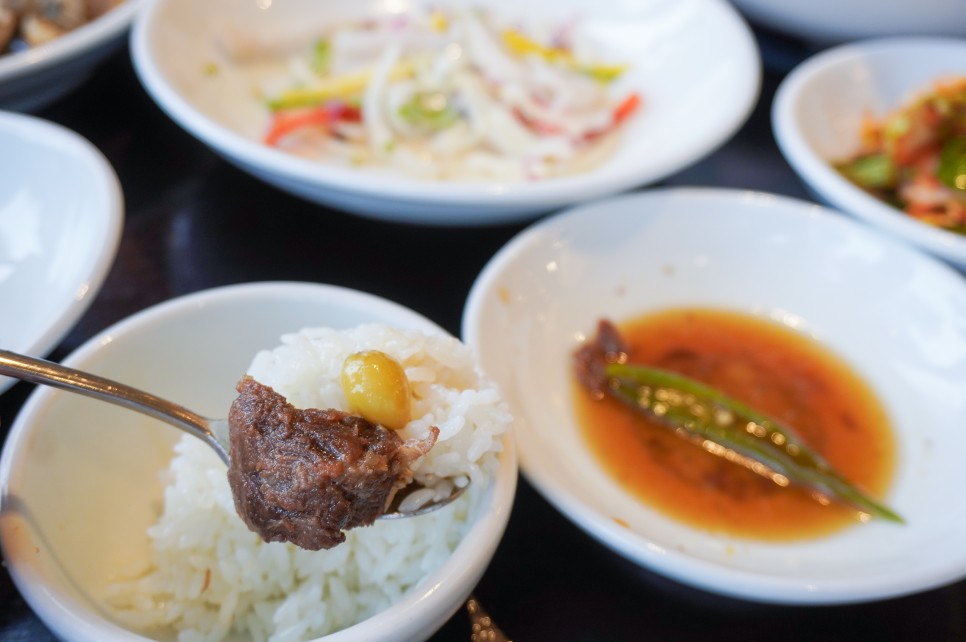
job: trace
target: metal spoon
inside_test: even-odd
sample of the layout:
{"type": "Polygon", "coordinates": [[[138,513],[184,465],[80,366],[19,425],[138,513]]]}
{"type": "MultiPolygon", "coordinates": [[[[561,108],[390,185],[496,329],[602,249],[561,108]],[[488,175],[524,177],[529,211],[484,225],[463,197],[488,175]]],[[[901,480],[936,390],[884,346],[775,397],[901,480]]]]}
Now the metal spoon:
{"type": "MultiPolygon", "coordinates": [[[[229,465],[228,433],[228,419],[214,419],[203,417],[184,407],[151,394],[97,375],[77,370],[49,361],[0,349],[0,374],[29,382],[53,387],[101,400],[136,411],[167,423],[202,440],[215,451],[225,464],[229,465]]],[[[413,482],[398,492],[387,510],[379,519],[389,519],[418,516],[434,511],[452,502],[465,491],[466,486],[454,488],[451,494],[445,498],[430,500],[412,509],[400,509],[400,504],[410,495],[423,489],[423,485],[413,482]]]]}

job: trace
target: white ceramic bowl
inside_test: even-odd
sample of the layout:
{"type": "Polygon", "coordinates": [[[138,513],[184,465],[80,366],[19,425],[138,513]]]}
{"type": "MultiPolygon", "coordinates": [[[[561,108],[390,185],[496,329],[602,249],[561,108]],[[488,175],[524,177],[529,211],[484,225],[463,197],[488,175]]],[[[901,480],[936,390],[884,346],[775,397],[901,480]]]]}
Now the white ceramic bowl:
{"type": "MultiPolygon", "coordinates": [[[[587,200],[658,180],[698,160],[727,139],[745,121],[759,93],[760,59],[750,31],[735,10],[723,0],[643,0],[639,2],[595,4],[582,0],[528,2],[525,10],[555,23],[567,16],[582,15],[587,31],[600,35],[615,59],[632,61],[634,67],[620,80],[643,95],[644,107],[627,126],[617,153],[596,170],[571,177],[515,183],[488,183],[423,181],[369,168],[349,168],[313,162],[261,144],[267,118],[264,108],[252,95],[253,79],[258,75],[287,73],[284,67],[243,67],[228,60],[217,46],[213,24],[245,33],[303,33],[314,21],[322,24],[364,11],[385,12],[405,10],[410,3],[381,0],[359,3],[348,0],[290,0],[240,5],[232,0],[152,0],[132,29],[132,55],[136,70],[147,91],[173,120],[233,163],[257,177],[308,200],[383,220],[452,225],[494,224],[523,219],[571,203],[587,200]],[[204,66],[215,61],[219,73],[203,76],[204,66]]],[[[489,5],[506,8],[523,6],[510,0],[495,0],[489,5]]],[[[474,4],[468,0],[442,0],[438,5],[474,4]]]]}
{"type": "MultiPolygon", "coordinates": [[[[24,599],[60,638],[77,642],[143,642],[148,640],[112,621],[100,598],[105,585],[119,566],[145,559],[148,548],[146,532],[162,495],[158,472],[167,467],[172,443],[182,436],[178,430],[130,411],[53,389],[40,388],[30,398],[9,432],[0,461],[0,532],[5,562],[24,599]]],[[[224,287],[184,296],[145,310],[103,331],[66,358],[65,364],[125,382],[213,417],[225,416],[234,394],[233,385],[257,351],[277,345],[280,335],[309,326],[351,327],[363,322],[383,322],[406,328],[435,330],[438,326],[412,311],[375,296],[327,285],[267,282],[224,287]]],[[[424,640],[457,611],[487,566],[507,524],[515,490],[516,466],[512,444],[508,438],[497,477],[471,510],[472,526],[447,562],[386,610],[361,623],[325,638],[330,642],[424,640]]]]}
{"type": "Polygon", "coordinates": [[[522,472],[549,501],[591,536],[636,563],[692,586],[743,599],[775,603],[826,604],[869,600],[916,592],[966,577],[966,504],[948,490],[966,486],[961,453],[966,444],[966,396],[959,393],[966,385],[966,282],[948,266],[820,206],[761,193],[704,189],[676,189],[622,196],[568,210],[525,229],[494,256],[470,291],[463,321],[463,334],[488,373],[501,385],[517,421],[515,432],[522,472]],[[897,469],[885,502],[906,519],[904,526],[876,520],[815,540],[769,543],[711,534],[677,522],[635,500],[603,471],[579,434],[573,413],[570,355],[603,316],[621,322],[649,312],[680,306],[725,308],[776,322],[818,341],[850,365],[883,402],[897,437],[897,469]]]}
{"type": "Polygon", "coordinates": [[[927,35],[966,37],[966,5],[960,0],[859,0],[812,0],[805,2],[798,0],[731,0],[733,4],[754,22],[818,44],[828,44],[871,37],[927,35]]]}
{"type": "Polygon", "coordinates": [[[31,49],[0,55],[0,109],[19,111],[37,111],[61,98],[84,82],[102,61],[125,45],[125,37],[135,14],[144,0],[126,0],[123,4],[57,39],[31,49]]]}
{"type": "MultiPolygon", "coordinates": [[[[58,344],[94,300],[116,255],[123,222],[124,206],[119,180],[109,162],[92,144],[69,129],[32,116],[0,112],[0,199],[0,303],[5,313],[0,315],[0,347],[35,356],[43,356],[58,344]]],[[[14,382],[0,376],[0,394],[14,382]]]]}
{"type": "Polygon", "coordinates": [[[775,137],[781,152],[809,189],[822,201],[948,261],[962,269],[966,267],[966,237],[919,222],[868,194],[840,175],[830,163],[845,158],[858,149],[860,128],[863,118],[870,114],[880,116],[890,113],[917,92],[929,89],[936,80],[953,74],[966,75],[966,40],[933,38],[890,38],[843,45],[825,51],[807,60],[789,74],[779,86],[773,103],[772,122],[775,137]]]}

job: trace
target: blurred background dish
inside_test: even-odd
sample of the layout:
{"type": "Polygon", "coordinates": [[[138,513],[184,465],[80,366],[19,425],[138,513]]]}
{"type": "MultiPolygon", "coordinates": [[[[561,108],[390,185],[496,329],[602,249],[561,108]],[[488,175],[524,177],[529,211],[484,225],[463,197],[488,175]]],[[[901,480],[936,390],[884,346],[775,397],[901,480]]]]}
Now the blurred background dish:
{"type": "MultiPolygon", "coordinates": [[[[361,6],[344,0],[329,0],[322,10],[317,2],[302,0],[266,5],[248,4],[241,6],[227,0],[199,3],[188,0],[159,0],[149,3],[132,30],[132,54],[137,74],[149,93],[173,120],[237,166],[274,185],[308,200],[384,220],[452,225],[498,224],[527,219],[554,208],[654,182],[702,158],[728,139],[746,119],[758,95],[761,70],[757,48],[745,23],[729,4],[716,0],[649,0],[640,3],[600,6],[590,13],[577,1],[527,3],[525,10],[508,0],[486,5],[495,10],[520,11],[549,25],[576,17],[587,34],[597,37],[609,60],[630,65],[618,81],[640,95],[641,108],[627,123],[614,153],[595,169],[567,177],[525,181],[475,182],[418,180],[374,168],[341,166],[299,158],[262,144],[269,113],[252,89],[268,75],[288,75],[287,67],[277,63],[241,64],[227,57],[214,25],[243,36],[258,32],[262,38],[312,41],[307,32],[371,8],[381,15],[411,10],[408,4],[388,3],[361,6]]],[[[432,6],[460,6],[455,1],[432,6]]]]}
{"type": "Polygon", "coordinates": [[[783,155],[808,188],[823,202],[956,265],[961,269],[966,268],[966,235],[949,231],[921,222],[865,191],[848,180],[835,168],[834,163],[845,160],[860,150],[863,126],[868,118],[880,119],[896,111],[918,95],[932,90],[938,81],[966,77],[966,40],[937,38],[886,38],[841,45],[813,56],[796,67],[779,85],[772,108],[772,125],[775,138],[783,155]]]}
{"type": "MultiPolygon", "coordinates": [[[[123,227],[124,205],[119,180],[106,158],[89,142],[71,130],[33,116],[0,112],[0,205],[0,299],[4,312],[0,317],[0,347],[42,358],[61,341],[96,297],[115,258],[123,227]]],[[[0,393],[10,387],[14,381],[0,376],[0,393]]]]}
{"type": "MultiPolygon", "coordinates": [[[[3,489],[0,529],[5,563],[23,596],[45,623],[63,639],[127,642],[149,640],[149,632],[136,633],[110,614],[109,585],[148,563],[150,547],[146,529],[157,520],[163,489],[160,473],[167,467],[180,432],[156,420],[105,403],[43,387],[33,394],[9,432],[0,461],[0,485],[3,489]]],[[[438,326],[419,314],[382,298],[345,288],[297,282],[264,282],[211,289],[166,301],[109,327],[68,356],[63,363],[120,381],[169,399],[209,417],[224,417],[235,395],[234,385],[258,351],[277,346],[282,334],[322,324],[341,330],[365,323],[384,323],[398,328],[435,332],[438,326]]],[[[507,524],[516,486],[516,464],[512,443],[507,438],[496,477],[459,509],[468,513],[469,527],[448,560],[394,602],[359,624],[325,637],[331,641],[425,640],[461,606],[487,566],[507,524]]],[[[404,521],[418,530],[420,517],[404,521]]]]}
{"type": "MultiPolygon", "coordinates": [[[[35,46],[27,46],[16,37],[11,47],[4,38],[0,46],[0,109],[27,112],[37,111],[66,95],[84,81],[102,61],[125,44],[128,29],[143,0],[121,0],[116,7],[80,25],[53,39],[35,46]]],[[[8,23],[9,15],[0,16],[0,23],[8,23]]],[[[79,4],[86,5],[88,0],[82,0],[79,4]]],[[[2,13],[9,10],[5,4],[2,13]]]]}
{"type": "Polygon", "coordinates": [[[966,351],[966,286],[959,275],[940,262],[818,205],[779,196],[735,190],[677,188],[617,197],[571,209],[528,227],[499,251],[483,270],[468,297],[463,324],[464,340],[475,349],[486,372],[502,385],[515,416],[521,472],[544,497],[583,531],[633,562],[682,583],[733,598],[780,604],[830,604],[879,600],[950,583],[966,575],[966,552],[940,544],[966,535],[966,507],[945,503],[946,489],[966,483],[966,474],[955,453],[965,445],[959,419],[965,410],[963,397],[951,391],[966,383],[966,362],[946,357],[966,351]],[[769,321],[825,346],[858,373],[883,404],[896,437],[896,470],[884,501],[906,519],[905,525],[876,520],[819,537],[777,542],[734,536],[689,526],[643,503],[605,472],[581,434],[575,414],[572,352],[595,330],[600,317],[622,322],[648,313],[679,307],[725,309],[769,321]]]}
{"type": "Polygon", "coordinates": [[[917,2],[902,0],[814,0],[810,2],[801,2],[794,0],[731,0],[734,5],[754,23],[809,41],[814,44],[823,45],[870,37],[928,35],[966,37],[966,5],[959,0],[921,0],[917,2]]]}

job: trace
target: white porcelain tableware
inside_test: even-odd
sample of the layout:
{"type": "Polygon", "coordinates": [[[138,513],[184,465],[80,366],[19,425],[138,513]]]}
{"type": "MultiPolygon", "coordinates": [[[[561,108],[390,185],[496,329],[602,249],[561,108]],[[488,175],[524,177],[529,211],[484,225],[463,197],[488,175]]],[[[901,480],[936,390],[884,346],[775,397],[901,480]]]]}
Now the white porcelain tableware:
{"type": "MultiPolygon", "coordinates": [[[[0,112],[0,205],[0,309],[0,347],[40,358],[56,347],[90,305],[100,289],[117,252],[124,216],[123,196],[116,173],[103,154],[83,137],[57,124],[29,115],[0,112]]],[[[12,379],[0,377],[0,393],[14,384],[12,379]]]]}
{"type": "Polygon", "coordinates": [[[966,5],[959,0],[921,0],[914,2],[903,0],[813,0],[806,2],[795,0],[731,0],[733,4],[754,22],[806,40],[814,44],[823,45],[873,37],[923,35],[966,37],[966,5]]]}
{"type": "Polygon", "coordinates": [[[130,25],[143,0],[124,0],[124,2],[103,15],[45,44],[0,55],[0,109],[29,112],[41,109],[61,98],[84,82],[107,57],[123,48],[130,25]]]}
{"type": "Polygon", "coordinates": [[[808,188],[824,202],[865,222],[948,261],[961,269],[966,268],[966,236],[946,231],[918,221],[867,193],[847,180],[834,169],[832,163],[846,158],[858,149],[860,128],[864,118],[886,116],[918,93],[930,89],[935,81],[955,75],[966,76],[966,40],[934,38],[889,38],[846,44],[824,51],[807,60],[787,75],[777,90],[772,109],[772,124],[775,137],[782,154],[808,188]]]}
{"type": "MultiPolygon", "coordinates": [[[[183,435],[179,430],[126,409],[51,388],[37,388],[14,422],[0,458],[0,535],[5,563],[25,600],[58,637],[75,641],[142,642],[155,637],[124,627],[106,604],[109,583],[148,559],[148,528],[155,520],[163,488],[160,474],[169,464],[172,444],[183,435]]],[[[407,308],[369,294],[329,285],[285,282],[264,282],[221,287],[183,296],[146,309],[101,332],[63,360],[66,365],[91,371],[170,399],[208,416],[223,416],[234,397],[234,385],[257,351],[276,346],[281,335],[307,327],[347,328],[369,322],[427,331],[439,330],[434,323],[407,308]]],[[[388,607],[358,624],[324,637],[330,642],[424,640],[458,610],[489,563],[508,520],[516,484],[516,467],[512,442],[506,439],[498,474],[468,508],[471,525],[447,561],[388,607]]]]}
{"type": "MultiPolygon", "coordinates": [[[[303,39],[306,32],[366,11],[404,14],[413,4],[392,2],[356,3],[346,0],[294,0],[239,5],[231,0],[152,0],[132,29],[132,56],[137,74],[151,96],[173,120],[237,166],[283,190],[320,204],[383,220],[451,225],[497,224],[531,218],[549,210],[656,181],[698,160],[729,138],[746,119],[759,93],[761,60],[747,25],[730,5],[720,0],[662,0],[594,5],[581,0],[531,2],[524,5],[505,0],[487,3],[489,7],[544,18],[552,25],[578,15],[581,27],[606,49],[608,58],[631,64],[619,82],[641,94],[644,106],[627,125],[615,154],[595,170],[563,178],[517,182],[447,182],[415,179],[385,170],[311,161],[262,144],[268,121],[267,111],[252,89],[269,78],[285,78],[291,72],[284,63],[240,64],[227,57],[218,43],[218,29],[270,40],[280,34],[303,39]]],[[[445,0],[433,6],[473,6],[468,0],[445,0]]]]}
{"type": "Polygon", "coordinates": [[[944,585],[966,576],[966,548],[953,544],[966,537],[966,504],[949,492],[966,484],[960,453],[966,445],[966,397],[958,392],[966,385],[966,282],[945,264],[820,206],[764,193],[711,189],[665,189],[618,197],[568,210],[530,226],[501,249],[485,267],[469,294],[463,321],[464,340],[476,350],[484,370],[501,385],[517,421],[516,436],[522,472],[544,497],[589,535],[639,565],[693,587],[747,600],[791,604],[835,604],[888,598],[944,585]],[[655,311],[680,307],[711,307],[741,312],[779,324],[813,339],[843,359],[871,388],[884,405],[897,440],[897,468],[884,501],[907,521],[902,525],[875,519],[824,537],[783,543],[724,536],[684,525],[645,505],[627,492],[601,467],[581,436],[574,416],[571,355],[604,316],[619,323],[655,311]]]}

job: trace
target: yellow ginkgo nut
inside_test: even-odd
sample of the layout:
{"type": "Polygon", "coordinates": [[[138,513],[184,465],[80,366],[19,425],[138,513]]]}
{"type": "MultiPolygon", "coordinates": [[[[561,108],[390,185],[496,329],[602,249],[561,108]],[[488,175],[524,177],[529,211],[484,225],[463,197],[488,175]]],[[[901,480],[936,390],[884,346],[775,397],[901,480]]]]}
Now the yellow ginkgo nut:
{"type": "Polygon", "coordinates": [[[410,420],[411,395],[409,382],[402,365],[386,353],[376,350],[369,350],[350,354],[344,362],[341,375],[342,386],[351,411],[372,422],[394,430],[401,430],[410,420]]]}

